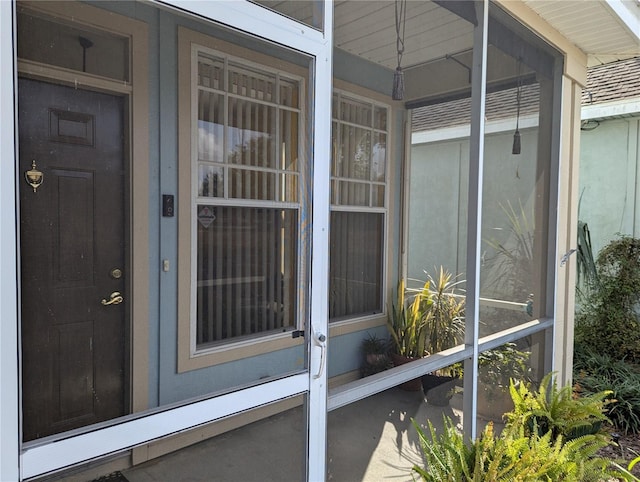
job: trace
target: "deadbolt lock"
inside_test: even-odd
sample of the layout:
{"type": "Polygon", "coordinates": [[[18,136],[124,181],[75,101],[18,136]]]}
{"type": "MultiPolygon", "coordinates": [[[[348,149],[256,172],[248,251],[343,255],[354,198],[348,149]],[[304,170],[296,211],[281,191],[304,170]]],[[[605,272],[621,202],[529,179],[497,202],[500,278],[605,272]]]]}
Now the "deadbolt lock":
{"type": "Polygon", "coordinates": [[[120,279],[122,276],[122,270],[119,268],[114,268],[112,269],[111,269],[109,275],[110,273],[111,278],[116,279],[120,279]]]}

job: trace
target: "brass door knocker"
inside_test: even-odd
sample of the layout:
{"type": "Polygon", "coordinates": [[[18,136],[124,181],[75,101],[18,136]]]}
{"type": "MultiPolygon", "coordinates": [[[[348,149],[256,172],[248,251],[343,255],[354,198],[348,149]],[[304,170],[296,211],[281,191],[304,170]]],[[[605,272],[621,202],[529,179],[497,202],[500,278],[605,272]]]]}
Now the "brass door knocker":
{"type": "Polygon", "coordinates": [[[25,172],[25,178],[28,184],[33,188],[34,194],[43,182],[43,173],[37,169],[36,162],[35,160],[32,160],[32,169],[25,172]]]}

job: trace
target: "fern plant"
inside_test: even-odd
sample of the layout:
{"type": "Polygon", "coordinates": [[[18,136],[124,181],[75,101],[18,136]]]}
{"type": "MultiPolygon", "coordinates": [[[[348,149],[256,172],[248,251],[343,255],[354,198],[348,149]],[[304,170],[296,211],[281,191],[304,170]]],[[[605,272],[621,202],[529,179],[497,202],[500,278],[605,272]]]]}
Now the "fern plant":
{"type": "Polygon", "coordinates": [[[564,443],[562,437],[553,440],[551,431],[539,436],[536,432],[528,436],[523,426],[507,425],[500,435],[496,437],[491,422],[487,425],[480,436],[474,441],[466,443],[449,417],[444,417],[444,432],[438,436],[432,424],[428,420],[429,437],[417,423],[413,421],[421,444],[425,461],[424,467],[415,464],[412,470],[427,482],[484,482],[513,481],[524,482],[561,480],[578,482],[601,481],[613,476],[620,476],[620,472],[609,467],[609,462],[605,459],[595,456],[598,450],[607,445],[607,441],[592,435],[586,435],[564,443]]]}
{"type": "Polygon", "coordinates": [[[491,482],[508,481],[527,482],[542,481],[593,482],[613,479],[634,480],[629,478],[628,471],[597,455],[598,450],[610,444],[608,436],[599,430],[599,424],[606,419],[602,412],[607,391],[582,398],[574,398],[570,387],[558,388],[552,374],[548,374],[542,381],[537,392],[533,392],[524,382],[517,385],[511,380],[510,391],[515,407],[514,411],[506,414],[507,420],[505,427],[499,435],[495,434],[490,422],[476,440],[466,442],[449,417],[444,417],[444,431],[439,435],[428,420],[428,434],[414,421],[425,462],[424,466],[415,465],[412,470],[426,482],[491,482]]]}
{"type": "Polygon", "coordinates": [[[601,429],[602,423],[608,419],[603,413],[607,398],[612,392],[604,391],[587,395],[582,397],[574,397],[571,385],[558,388],[552,373],[548,373],[542,380],[537,392],[531,391],[529,385],[524,383],[516,384],[511,380],[510,387],[510,393],[514,403],[514,411],[505,414],[509,424],[517,426],[521,425],[531,433],[535,431],[540,435],[550,432],[553,440],[560,437],[567,441],[589,433],[606,440],[606,435],[601,429]]]}

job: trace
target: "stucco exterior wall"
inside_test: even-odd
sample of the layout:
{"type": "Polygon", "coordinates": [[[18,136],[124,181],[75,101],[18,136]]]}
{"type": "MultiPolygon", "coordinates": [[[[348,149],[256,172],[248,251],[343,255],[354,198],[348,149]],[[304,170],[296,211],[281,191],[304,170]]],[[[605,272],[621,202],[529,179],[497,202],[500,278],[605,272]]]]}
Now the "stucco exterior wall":
{"type": "Polygon", "coordinates": [[[617,237],[618,233],[625,235],[640,236],[640,206],[638,170],[640,161],[640,116],[632,118],[601,120],[595,129],[581,131],[580,188],[579,219],[587,223],[590,230],[594,256],[607,244],[617,237]]]}

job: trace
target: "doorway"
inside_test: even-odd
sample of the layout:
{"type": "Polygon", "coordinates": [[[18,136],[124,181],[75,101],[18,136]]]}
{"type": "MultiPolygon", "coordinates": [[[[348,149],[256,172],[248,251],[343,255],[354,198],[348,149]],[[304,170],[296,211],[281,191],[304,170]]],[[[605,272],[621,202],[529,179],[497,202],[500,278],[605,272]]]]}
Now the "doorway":
{"type": "Polygon", "coordinates": [[[63,86],[36,80],[20,79],[18,92],[20,164],[20,229],[22,312],[22,382],[23,442],[122,416],[128,411],[128,313],[126,243],[127,223],[124,103],[124,97],[63,86]]]}

